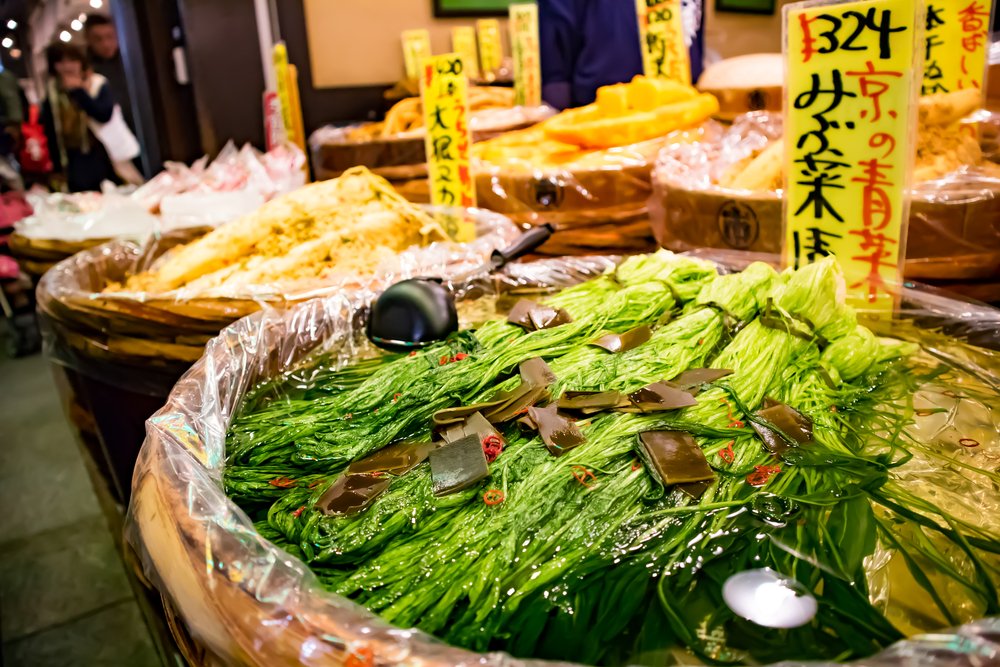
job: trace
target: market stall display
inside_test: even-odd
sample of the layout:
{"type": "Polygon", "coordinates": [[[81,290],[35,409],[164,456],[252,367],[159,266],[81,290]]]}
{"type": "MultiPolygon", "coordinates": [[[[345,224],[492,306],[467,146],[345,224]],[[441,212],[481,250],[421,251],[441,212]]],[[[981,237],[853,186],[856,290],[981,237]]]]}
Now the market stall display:
{"type": "Polygon", "coordinates": [[[230,141],[211,163],[205,156],[190,166],[169,161],[162,172],[137,189],[115,187],[109,184],[103,192],[28,194],[34,213],[17,224],[10,240],[12,250],[32,277],[37,280],[56,263],[81,251],[115,239],[140,241],[151,234],[189,228],[195,235],[252,211],[268,200],[304,184],[304,155],[293,146],[282,146],[263,154],[247,144],[240,150],[230,141]]]}
{"type": "Polygon", "coordinates": [[[715,115],[718,119],[730,121],[745,113],[757,111],[769,111],[780,112],[783,108],[784,62],[780,53],[764,53],[739,56],[723,60],[708,66],[697,82],[697,90],[714,95],[719,100],[719,110],[715,115]]]}
{"type": "MultiPolygon", "coordinates": [[[[376,356],[358,343],[357,303],[344,294],[246,318],[217,339],[152,420],[135,479],[129,536],[151,578],[205,659],[244,664],[510,664],[510,656],[467,652],[505,650],[522,659],[551,658],[599,664],[661,664],[664,659],[756,664],[783,659],[841,660],[867,656],[906,636],[967,622],[997,609],[998,534],[992,522],[1000,399],[990,377],[1000,371],[996,353],[939,332],[959,326],[996,350],[1000,312],[906,289],[900,319],[872,331],[841,300],[843,278],[831,259],[782,275],[761,263],[724,276],[708,261],[662,253],[629,259],[611,272],[551,296],[533,295],[436,347],[408,355],[376,356]]],[[[552,260],[527,269],[535,282],[554,284],[581,260],[552,260]]],[[[991,626],[985,621],[961,631],[970,641],[991,626]]]]}
{"type": "MultiPolygon", "coordinates": [[[[995,116],[977,111],[981,100],[977,90],[921,98],[916,153],[910,204],[910,222],[906,248],[905,275],[911,279],[935,281],[983,300],[1000,300],[1000,199],[1000,168],[992,161],[996,156],[985,153],[978,138],[994,136],[1000,120],[995,116]]],[[[676,250],[708,247],[779,253],[782,236],[782,183],[784,158],[780,115],[757,113],[740,117],[730,129],[715,125],[702,143],[672,146],[661,153],[654,176],[655,194],[652,201],[653,231],[662,246],[676,250]]]]}
{"type": "Polygon", "coordinates": [[[563,112],[533,128],[507,134],[474,146],[478,201],[481,206],[503,213],[524,224],[554,223],[558,231],[541,250],[549,254],[644,251],[653,244],[648,230],[647,205],[651,192],[650,174],[657,152],[665,146],[699,139],[699,125],[718,108],[713,97],[683,85],[637,76],[632,82],[599,88],[595,104],[563,112]]]}
{"type": "Polygon", "coordinates": [[[56,265],[43,277],[38,290],[39,308],[50,358],[78,377],[73,386],[83,403],[89,400],[103,440],[111,442],[119,495],[126,498],[131,468],[142,437],[144,419],[161,403],[177,379],[202,353],[205,342],[238,318],[263,308],[279,308],[320,295],[355,290],[366,293],[400,278],[430,274],[449,278],[481,265],[494,249],[506,246],[520,231],[504,217],[476,210],[448,212],[468,219],[477,227],[478,239],[461,245],[447,240],[437,222],[438,212],[405,202],[384,180],[361,168],[335,180],[313,184],[274,199],[256,211],[194,240],[187,230],[158,235],[142,244],[120,240],[84,251],[56,265]]]}
{"type": "MultiPolygon", "coordinates": [[[[361,165],[399,185],[412,181],[413,201],[429,201],[425,180],[427,176],[422,103],[420,97],[406,97],[392,106],[383,121],[362,123],[345,127],[324,127],[314,132],[310,139],[313,164],[317,179],[335,178],[349,168],[361,165]]],[[[549,107],[515,107],[513,90],[509,88],[474,86],[469,88],[470,125],[474,141],[480,141],[539,122],[554,113],[549,107]]]]}

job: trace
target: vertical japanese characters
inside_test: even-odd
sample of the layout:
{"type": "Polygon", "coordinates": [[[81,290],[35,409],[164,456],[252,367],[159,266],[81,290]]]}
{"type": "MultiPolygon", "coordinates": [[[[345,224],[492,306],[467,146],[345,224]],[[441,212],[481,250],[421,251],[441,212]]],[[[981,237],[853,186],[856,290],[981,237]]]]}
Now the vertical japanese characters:
{"type": "Polygon", "coordinates": [[[515,105],[522,106],[537,106],[541,104],[541,77],[539,47],[538,12],[536,4],[512,4],[509,9],[509,24],[514,77],[515,105]]]}
{"type": "Polygon", "coordinates": [[[912,163],[915,75],[913,64],[920,55],[915,46],[924,42],[915,4],[909,0],[879,0],[808,6],[792,5],[785,9],[788,74],[785,105],[786,121],[785,263],[798,267],[832,254],[842,263],[847,278],[849,295],[858,306],[877,311],[891,311],[899,283],[908,209],[907,186],[912,163]]]}
{"type": "Polygon", "coordinates": [[[463,64],[466,69],[466,73],[469,79],[474,80],[479,79],[479,69],[478,54],[476,42],[476,34],[474,28],[470,26],[457,26],[452,28],[451,32],[452,50],[463,58],[463,64]]]}
{"type": "MultiPolygon", "coordinates": [[[[439,206],[468,208],[475,206],[475,185],[470,166],[471,135],[469,125],[468,98],[468,85],[463,60],[458,54],[453,53],[425,58],[420,83],[426,131],[425,141],[432,203],[439,206]]],[[[441,220],[449,235],[456,241],[468,241],[475,238],[475,229],[471,222],[464,221],[460,215],[442,215],[441,220]]]]}
{"type": "Polygon", "coordinates": [[[926,13],[923,81],[921,91],[923,95],[952,92],[970,88],[983,89],[990,20],[990,2],[986,0],[929,0],[926,13]]]}
{"type": "Polygon", "coordinates": [[[681,6],[681,0],[636,0],[636,5],[645,76],[670,79],[687,85],[691,84],[690,63],[684,33],[681,6]]]}
{"type": "Polygon", "coordinates": [[[480,60],[480,68],[483,76],[489,78],[495,77],[496,73],[501,67],[503,56],[499,23],[496,19],[479,19],[477,23],[477,31],[480,60]]]}
{"type": "Polygon", "coordinates": [[[418,78],[421,70],[423,60],[432,54],[429,31],[425,29],[406,30],[402,34],[405,73],[407,78],[412,80],[418,78]]]}

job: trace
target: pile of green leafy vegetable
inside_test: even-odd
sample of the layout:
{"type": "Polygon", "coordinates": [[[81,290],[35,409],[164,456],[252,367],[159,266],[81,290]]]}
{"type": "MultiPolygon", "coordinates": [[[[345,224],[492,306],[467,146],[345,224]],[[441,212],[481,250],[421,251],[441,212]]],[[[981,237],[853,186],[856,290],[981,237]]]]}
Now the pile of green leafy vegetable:
{"type": "MultiPolygon", "coordinates": [[[[310,565],[327,588],[357,601],[397,626],[417,626],[457,646],[597,664],[664,664],[678,648],[714,664],[744,664],[789,659],[847,659],[868,655],[903,636],[890,604],[869,587],[873,570],[895,572],[893,597],[910,597],[930,622],[945,625],[1000,611],[996,586],[1000,568],[1000,536],[985,517],[981,523],[958,517],[896,473],[927,448],[910,436],[913,390],[941,369],[917,360],[912,346],[873,335],[842,300],[842,277],[832,259],[781,275],[761,263],[727,276],[702,261],[663,252],[627,260],[613,273],[565,290],[544,302],[571,315],[572,322],[531,332],[500,319],[412,355],[391,355],[320,375],[307,389],[277,382],[257,390],[234,421],[227,440],[226,492],[250,515],[261,534],[310,565]],[[436,411],[481,402],[518,384],[518,363],[541,356],[555,375],[553,401],[565,391],[630,391],[706,366],[734,372],[701,388],[692,407],[649,413],[598,412],[576,423],[586,441],[559,457],[553,456],[536,433],[512,421],[501,426],[504,448],[489,465],[490,478],[458,493],[435,497],[428,463],[389,479],[388,489],[361,513],[332,517],[315,506],[349,464],[401,439],[429,440],[436,411]],[[721,591],[730,574],[767,567],[796,580],[815,596],[819,607],[812,621],[790,630],[762,627],[730,610],[721,591]],[[639,434],[664,429],[692,434],[711,466],[715,479],[697,491],[662,484],[645,466],[639,434]],[[757,414],[766,402],[786,403],[813,422],[812,441],[802,446],[767,448],[755,428],[771,425],[757,414]],[[653,331],[646,343],[613,354],[591,343],[603,334],[627,332],[646,325],[653,331]]],[[[999,484],[997,473],[947,459],[950,470],[999,484]]]]}

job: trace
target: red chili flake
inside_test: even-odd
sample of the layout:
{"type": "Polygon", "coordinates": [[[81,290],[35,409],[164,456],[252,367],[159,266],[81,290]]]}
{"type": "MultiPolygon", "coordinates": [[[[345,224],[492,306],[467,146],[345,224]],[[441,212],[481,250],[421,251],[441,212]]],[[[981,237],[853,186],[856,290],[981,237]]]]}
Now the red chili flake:
{"type": "Polygon", "coordinates": [[[417,355],[417,351],[415,350],[413,351],[411,351],[408,356],[412,357],[417,355]]]}
{"type": "Polygon", "coordinates": [[[292,516],[295,518],[299,518],[305,509],[305,506],[300,506],[300,507],[293,512],[292,511],[292,516]]]}
{"type": "Polygon", "coordinates": [[[739,420],[734,420],[729,424],[729,428],[743,428],[745,424],[744,423],[743,421],[739,420]]]}
{"type": "Polygon", "coordinates": [[[585,467],[581,465],[572,466],[572,473],[574,478],[582,485],[590,489],[592,487],[585,481],[588,478],[596,480],[595,474],[585,467]]]}
{"type": "Polygon", "coordinates": [[[374,654],[372,649],[367,647],[359,647],[351,650],[344,661],[344,667],[372,667],[374,664],[374,654]]]}
{"type": "Polygon", "coordinates": [[[280,488],[292,488],[295,484],[295,480],[287,477],[279,477],[269,481],[269,484],[275,487],[280,488]]]}
{"type": "Polygon", "coordinates": [[[970,438],[962,438],[957,442],[962,446],[968,448],[973,448],[978,446],[981,444],[977,440],[970,438]]]}
{"type": "Polygon", "coordinates": [[[380,409],[376,408],[373,410],[373,414],[377,414],[379,410],[380,409]]]}
{"type": "Polygon", "coordinates": [[[699,339],[697,343],[699,345],[703,345],[704,343],[704,339],[699,339]]]}
{"type": "Polygon", "coordinates": [[[832,413],[837,413],[838,411],[838,410],[837,406],[833,405],[835,406],[830,406],[829,411],[832,413]]]}
{"type": "Polygon", "coordinates": [[[450,358],[446,355],[445,355],[441,357],[439,361],[439,365],[444,365],[448,363],[449,359],[450,358]]]}
{"type": "Polygon", "coordinates": [[[746,480],[749,485],[757,487],[764,486],[770,481],[771,477],[781,472],[780,466],[755,466],[755,471],[747,475],[746,480]]]}
{"type": "Polygon", "coordinates": [[[344,417],[344,419],[348,420],[352,419],[352,413],[347,413],[344,417]]]}
{"type": "Polygon", "coordinates": [[[640,469],[642,465],[639,459],[634,459],[631,468],[632,471],[636,471],[640,469]]]}
{"type": "Polygon", "coordinates": [[[719,457],[724,461],[728,463],[732,463],[735,458],[735,454],[733,449],[734,441],[730,441],[727,445],[727,447],[719,452],[719,457]]]}
{"type": "Polygon", "coordinates": [[[503,492],[498,489],[491,489],[484,492],[483,499],[484,503],[491,506],[502,503],[505,499],[503,492]]]}
{"type": "Polygon", "coordinates": [[[402,394],[398,392],[394,394],[393,399],[394,402],[398,401],[398,400],[402,395],[402,394]]]}
{"type": "Polygon", "coordinates": [[[382,471],[373,471],[368,474],[372,477],[376,477],[376,478],[381,476],[385,473],[382,471]]]}
{"type": "Polygon", "coordinates": [[[491,434],[482,439],[483,450],[488,462],[493,463],[502,451],[504,446],[503,440],[497,434],[491,434]]]}
{"type": "Polygon", "coordinates": [[[324,480],[322,479],[318,479],[308,484],[308,488],[312,489],[321,484],[324,480]]]}
{"type": "Polygon", "coordinates": [[[465,353],[457,353],[452,359],[452,361],[461,361],[467,358],[469,355],[465,353]]]}

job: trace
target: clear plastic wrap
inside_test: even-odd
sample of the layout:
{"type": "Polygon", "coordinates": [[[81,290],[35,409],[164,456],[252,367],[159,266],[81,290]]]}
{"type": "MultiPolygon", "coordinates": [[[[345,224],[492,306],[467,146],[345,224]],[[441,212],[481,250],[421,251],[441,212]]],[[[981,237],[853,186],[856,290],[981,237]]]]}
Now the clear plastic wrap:
{"type": "MultiPolygon", "coordinates": [[[[554,664],[517,659],[502,653],[477,654],[454,648],[418,631],[393,628],[358,605],[324,590],[305,564],[259,536],[246,514],[228,499],[221,489],[227,430],[250,389],[323,355],[326,363],[343,366],[371,354],[359,333],[359,314],[367,299],[359,293],[347,293],[310,301],[287,310],[266,309],[234,324],[207,345],[205,356],[178,383],[165,406],[147,422],[147,436],[135,471],[127,534],[150,582],[158,588],[169,611],[181,621],[181,640],[194,664],[261,665],[285,664],[365,666],[387,664],[436,665],[513,665],[554,664]]],[[[961,395],[939,386],[922,387],[923,400],[948,402],[950,409],[934,417],[926,432],[927,443],[949,443],[958,426],[982,428],[980,455],[996,458],[999,449],[996,378],[1000,365],[998,354],[933,332],[948,327],[965,327],[965,335],[995,350],[1000,348],[1000,312],[982,305],[960,302],[917,289],[906,289],[901,321],[889,333],[917,341],[950,367],[952,381],[968,390],[961,395]],[[989,397],[985,404],[978,400],[984,390],[989,397]]],[[[899,667],[914,665],[985,666],[1000,661],[1000,619],[986,619],[952,630],[909,639],[855,665],[873,667],[899,667]]],[[[573,284],[607,269],[613,262],[592,258],[565,258],[512,267],[492,288],[479,285],[485,294],[534,286],[573,284]]],[[[975,497],[993,512],[997,503],[979,491],[975,497]]],[[[965,490],[958,486],[948,494],[960,494],[965,490]]]]}
{"type": "MultiPolygon", "coordinates": [[[[730,128],[715,124],[707,129],[704,142],[671,146],[660,153],[653,178],[654,192],[650,207],[654,235],[663,247],[679,251],[703,247],[779,253],[782,239],[782,203],[780,190],[736,190],[718,185],[727,171],[746,162],[781,135],[781,117],[773,114],[755,113],[739,117],[730,128]]],[[[1000,116],[985,114],[971,118],[968,125],[980,132],[984,160],[981,165],[961,167],[939,177],[917,182],[912,191],[904,275],[915,280],[952,280],[969,281],[995,279],[1000,271],[1000,170],[992,161],[997,157],[992,147],[1000,116]]]]}
{"type": "Polygon", "coordinates": [[[385,258],[368,277],[332,273],[320,279],[275,285],[256,285],[241,291],[198,292],[183,288],[163,293],[133,292],[103,292],[106,287],[147,269],[168,250],[193,238],[190,231],[177,231],[149,237],[145,242],[115,241],[79,253],[55,265],[43,278],[38,288],[38,306],[46,336],[47,353],[51,359],[84,374],[140,393],[163,396],[186,368],[200,356],[205,342],[228,324],[263,307],[278,307],[347,290],[378,290],[401,279],[427,274],[448,278],[466,273],[485,263],[493,250],[510,244],[521,232],[506,217],[484,210],[473,209],[463,212],[451,211],[476,225],[478,237],[468,244],[434,243],[385,258]]]}

